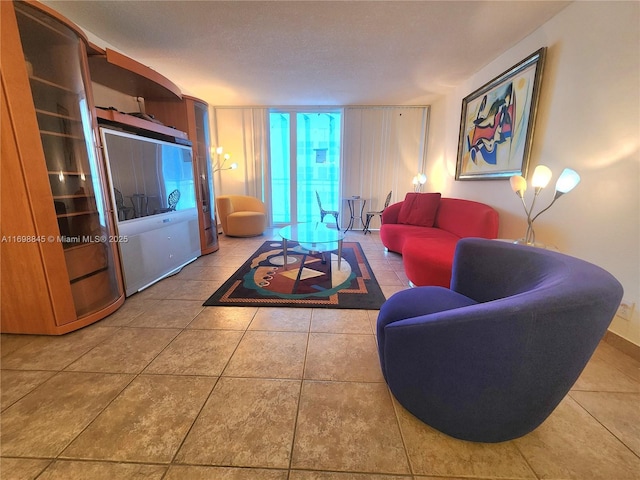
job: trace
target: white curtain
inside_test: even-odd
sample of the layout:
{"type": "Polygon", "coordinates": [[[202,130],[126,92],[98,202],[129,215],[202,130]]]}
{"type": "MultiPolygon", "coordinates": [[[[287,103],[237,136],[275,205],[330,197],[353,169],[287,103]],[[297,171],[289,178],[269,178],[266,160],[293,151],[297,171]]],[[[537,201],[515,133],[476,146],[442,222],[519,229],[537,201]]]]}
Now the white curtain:
{"type": "MultiPolygon", "coordinates": [[[[412,179],[418,173],[424,173],[427,146],[429,111],[429,107],[409,107],[384,106],[380,107],[345,107],[344,119],[342,192],[344,197],[358,195],[367,200],[365,210],[381,210],[389,190],[393,192],[391,203],[402,200],[407,192],[413,191],[412,179]]],[[[371,228],[379,228],[379,220],[377,216],[371,223],[371,228]]]]}
{"type": "MultiPolygon", "coordinates": [[[[428,134],[429,107],[403,107],[399,106],[359,107],[345,107],[343,121],[341,188],[343,198],[358,195],[367,201],[365,210],[380,210],[388,193],[392,191],[392,203],[403,199],[407,191],[413,191],[412,178],[418,173],[424,172],[428,134]]],[[[268,108],[235,108],[217,107],[212,109],[212,143],[214,147],[222,146],[231,157],[227,163],[238,162],[237,170],[225,170],[214,173],[215,191],[217,195],[230,194],[250,195],[264,200],[270,213],[270,180],[268,164],[269,147],[268,108]]],[[[379,221],[376,217],[370,227],[379,228],[379,221]]]]}
{"type": "Polygon", "coordinates": [[[237,163],[238,168],[234,170],[222,170],[214,173],[215,195],[236,194],[254,196],[264,201],[269,212],[270,210],[270,184],[268,174],[268,109],[262,108],[231,108],[217,107],[212,109],[212,146],[217,147],[223,147],[224,151],[232,156],[225,164],[237,163]]]}

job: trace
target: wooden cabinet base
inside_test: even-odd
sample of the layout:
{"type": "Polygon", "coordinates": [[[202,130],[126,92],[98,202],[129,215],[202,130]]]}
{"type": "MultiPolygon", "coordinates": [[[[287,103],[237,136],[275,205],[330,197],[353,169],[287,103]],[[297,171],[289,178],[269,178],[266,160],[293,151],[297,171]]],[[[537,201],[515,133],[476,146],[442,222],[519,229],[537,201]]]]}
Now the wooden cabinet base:
{"type": "Polygon", "coordinates": [[[28,324],[28,322],[22,322],[17,325],[15,323],[6,325],[4,314],[2,320],[2,325],[0,329],[0,333],[5,334],[28,334],[51,335],[63,335],[98,322],[114,312],[124,304],[125,298],[124,294],[118,299],[101,310],[62,325],[42,324],[38,325],[28,324]]]}
{"type": "Polygon", "coordinates": [[[100,321],[120,308],[125,303],[125,297],[124,294],[118,300],[102,309],[91,314],[64,325],[57,327],[55,332],[52,332],[57,335],[65,334],[79,329],[100,321]]]}

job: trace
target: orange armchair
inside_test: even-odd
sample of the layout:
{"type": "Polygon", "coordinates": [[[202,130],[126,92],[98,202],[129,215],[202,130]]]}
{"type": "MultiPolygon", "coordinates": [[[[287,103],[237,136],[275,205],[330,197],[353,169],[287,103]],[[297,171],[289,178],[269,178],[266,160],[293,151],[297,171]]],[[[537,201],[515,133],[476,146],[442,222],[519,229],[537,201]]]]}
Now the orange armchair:
{"type": "Polygon", "coordinates": [[[255,197],[240,195],[224,195],[216,197],[216,206],[219,219],[222,226],[223,233],[228,236],[241,237],[248,237],[261,235],[266,228],[266,208],[263,202],[255,197]]]}

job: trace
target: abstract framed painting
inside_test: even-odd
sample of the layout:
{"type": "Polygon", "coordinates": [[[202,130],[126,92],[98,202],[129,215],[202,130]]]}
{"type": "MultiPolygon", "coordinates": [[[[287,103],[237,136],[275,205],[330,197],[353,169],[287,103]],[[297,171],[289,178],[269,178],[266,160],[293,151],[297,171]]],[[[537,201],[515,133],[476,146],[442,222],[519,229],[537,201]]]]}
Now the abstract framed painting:
{"type": "Polygon", "coordinates": [[[543,47],[463,99],[455,180],[493,179],[508,178],[514,175],[526,175],[533,134],[546,48],[543,47]]]}

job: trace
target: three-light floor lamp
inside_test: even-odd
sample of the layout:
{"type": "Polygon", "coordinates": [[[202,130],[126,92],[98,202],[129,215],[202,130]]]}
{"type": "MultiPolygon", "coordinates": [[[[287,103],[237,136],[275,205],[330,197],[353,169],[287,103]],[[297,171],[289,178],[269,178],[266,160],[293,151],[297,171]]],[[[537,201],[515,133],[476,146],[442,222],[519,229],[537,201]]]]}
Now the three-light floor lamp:
{"type": "Polygon", "coordinates": [[[232,156],[228,153],[223,153],[224,151],[223,147],[218,147],[212,150],[212,156],[215,160],[215,163],[213,165],[213,173],[224,170],[233,170],[238,168],[238,163],[234,162],[225,167],[226,163],[232,156]]]}
{"type": "Polygon", "coordinates": [[[540,193],[548,184],[552,176],[552,172],[547,166],[539,165],[534,171],[531,181],[532,186],[534,189],[534,195],[530,207],[527,206],[524,196],[527,189],[527,181],[520,175],[512,176],[510,179],[511,188],[522,201],[527,218],[527,229],[525,237],[515,242],[530,245],[537,245],[533,225],[534,221],[554,204],[558,198],[567,193],[577,186],[580,181],[580,176],[576,171],[569,168],[564,169],[556,182],[554,198],[548,206],[532,216],[536,200],[540,193]]]}
{"type": "MultiPolygon", "coordinates": [[[[212,173],[227,170],[233,170],[238,168],[238,164],[234,162],[226,166],[226,162],[228,162],[232,155],[225,153],[223,147],[220,146],[214,149],[211,149],[212,157],[215,161],[212,167],[212,173]]],[[[221,233],[221,225],[218,223],[217,228],[218,233],[221,233]]],[[[218,221],[218,216],[216,210],[215,214],[216,224],[218,221]]]]}
{"type": "Polygon", "coordinates": [[[424,185],[426,183],[427,177],[424,173],[418,173],[417,175],[413,177],[412,182],[412,183],[414,187],[414,192],[421,192],[424,185]]]}

